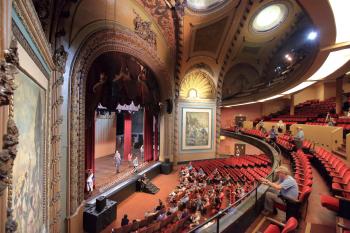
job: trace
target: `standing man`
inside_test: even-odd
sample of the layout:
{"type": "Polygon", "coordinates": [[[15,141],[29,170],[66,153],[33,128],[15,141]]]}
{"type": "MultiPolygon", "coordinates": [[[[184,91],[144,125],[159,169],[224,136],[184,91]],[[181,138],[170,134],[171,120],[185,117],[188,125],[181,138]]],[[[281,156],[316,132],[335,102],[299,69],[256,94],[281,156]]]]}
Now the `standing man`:
{"type": "Polygon", "coordinates": [[[298,191],[299,193],[298,185],[294,178],[290,175],[290,171],[287,167],[282,165],[276,169],[276,172],[278,177],[278,181],[274,183],[266,179],[261,179],[261,182],[266,185],[270,186],[269,190],[266,192],[264,208],[264,211],[261,213],[266,216],[271,215],[272,213],[276,214],[278,212],[277,211],[274,207],[274,202],[278,203],[283,204],[283,200],[279,197],[280,195],[289,198],[296,200],[298,199],[298,191]]]}
{"type": "Polygon", "coordinates": [[[121,160],[121,156],[118,150],[116,150],[114,158],[115,159],[116,173],[119,173],[120,171],[121,160]]]}
{"type": "Polygon", "coordinates": [[[304,138],[304,134],[303,130],[300,126],[298,127],[297,128],[297,133],[294,138],[294,139],[296,146],[297,150],[302,149],[304,138]]]}
{"type": "Polygon", "coordinates": [[[141,162],[144,162],[144,147],[145,146],[141,145],[140,150],[141,158],[141,162]]]}

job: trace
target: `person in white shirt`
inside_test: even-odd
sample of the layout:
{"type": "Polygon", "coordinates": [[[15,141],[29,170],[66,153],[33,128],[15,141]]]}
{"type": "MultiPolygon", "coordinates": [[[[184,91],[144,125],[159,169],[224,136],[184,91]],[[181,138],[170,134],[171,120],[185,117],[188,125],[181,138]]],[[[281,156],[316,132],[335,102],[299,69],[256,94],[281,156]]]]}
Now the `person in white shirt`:
{"type": "Polygon", "coordinates": [[[294,139],[297,149],[302,149],[304,138],[304,133],[302,128],[301,127],[297,127],[297,133],[294,138],[294,139]]]}
{"type": "Polygon", "coordinates": [[[141,160],[144,161],[144,147],[143,144],[140,148],[141,160]]]}
{"type": "Polygon", "coordinates": [[[139,165],[137,156],[136,156],[133,161],[134,171],[136,174],[138,166],[139,165]]]}
{"type": "Polygon", "coordinates": [[[91,169],[88,172],[88,176],[86,182],[87,188],[87,192],[88,190],[89,196],[93,191],[93,183],[94,175],[91,169]]]}
{"type": "Polygon", "coordinates": [[[116,169],[116,173],[119,173],[120,171],[121,160],[121,156],[118,150],[116,150],[114,158],[115,162],[116,169]]]}

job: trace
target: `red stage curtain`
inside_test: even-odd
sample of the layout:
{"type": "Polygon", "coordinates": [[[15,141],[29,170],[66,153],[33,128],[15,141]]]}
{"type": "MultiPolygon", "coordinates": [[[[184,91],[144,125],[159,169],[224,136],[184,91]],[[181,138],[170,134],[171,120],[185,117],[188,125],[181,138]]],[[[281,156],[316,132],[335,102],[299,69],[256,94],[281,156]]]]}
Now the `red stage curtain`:
{"type": "Polygon", "coordinates": [[[158,130],[158,116],[157,116],[155,117],[154,118],[154,160],[157,161],[158,161],[159,158],[158,157],[159,153],[158,148],[158,139],[159,135],[158,130]]]}
{"type": "Polygon", "coordinates": [[[153,145],[152,140],[153,122],[153,117],[149,109],[149,108],[146,107],[144,113],[144,157],[145,161],[149,161],[152,160],[152,147],[153,145]]]}
{"type": "Polygon", "coordinates": [[[125,113],[124,116],[124,160],[128,160],[128,154],[131,153],[132,135],[132,124],[131,117],[130,113],[125,113]]]}

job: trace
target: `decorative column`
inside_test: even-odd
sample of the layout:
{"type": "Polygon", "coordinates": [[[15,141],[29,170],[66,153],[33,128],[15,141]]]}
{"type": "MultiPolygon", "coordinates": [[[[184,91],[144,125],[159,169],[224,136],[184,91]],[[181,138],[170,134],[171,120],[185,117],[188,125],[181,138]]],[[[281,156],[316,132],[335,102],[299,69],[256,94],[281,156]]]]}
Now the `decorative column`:
{"type": "Polygon", "coordinates": [[[291,95],[290,108],[290,114],[292,117],[295,113],[295,99],[294,94],[291,95]]]}
{"type": "Polygon", "coordinates": [[[16,232],[17,228],[17,223],[12,215],[12,176],[14,161],[16,157],[19,133],[13,118],[14,118],[14,109],[13,96],[15,88],[14,79],[17,72],[17,68],[19,64],[17,48],[17,42],[12,39],[9,49],[4,51],[4,56],[5,60],[0,61],[0,107],[8,106],[8,116],[6,130],[6,134],[3,135],[2,150],[0,153],[0,195],[1,203],[5,203],[7,211],[6,216],[0,220],[2,228],[0,232],[4,232],[9,233],[16,232]],[[7,201],[3,199],[6,195],[7,190],[7,201]]]}
{"type": "Polygon", "coordinates": [[[132,139],[132,127],[131,114],[127,112],[125,112],[124,115],[124,160],[128,160],[128,154],[131,153],[132,139]]]}
{"type": "Polygon", "coordinates": [[[344,112],[342,111],[343,105],[343,76],[342,76],[336,79],[336,114],[340,115],[344,112]]]}
{"type": "Polygon", "coordinates": [[[62,45],[57,49],[55,51],[53,57],[53,61],[55,65],[55,71],[53,72],[53,76],[50,81],[51,91],[51,117],[50,121],[51,129],[51,159],[50,163],[49,176],[50,180],[49,187],[49,203],[50,207],[49,220],[49,231],[55,233],[61,232],[60,226],[59,222],[61,217],[60,198],[61,198],[60,183],[60,163],[61,153],[60,149],[61,139],[61,134],[60,130],[63,119],[61,113],[61,109],[64,99],[61,93],[62,86],[64,82],[63,74],[65,73],[65,68],[67,57],[67,53],[62,45]]]}

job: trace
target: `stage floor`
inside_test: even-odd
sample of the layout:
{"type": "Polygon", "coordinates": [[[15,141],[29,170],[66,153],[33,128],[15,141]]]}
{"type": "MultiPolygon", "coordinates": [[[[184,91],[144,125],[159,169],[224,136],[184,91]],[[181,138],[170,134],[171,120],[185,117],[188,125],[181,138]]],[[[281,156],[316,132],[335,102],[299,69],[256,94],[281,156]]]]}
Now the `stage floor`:
{"type": "MultiPolygon", "coordinates": [[[[92,194],[88,198],[88,200],[92,199],[105,191],[118,184],[134,176],[134,170],[132,165],[127,161],[123,161],[120,168],[120,173],[116,173],[116,169],[114,161],[114,155],[110,155],[102,157],[95,159],[95,188],[92,194]]],[[[146,169],[150,166],[157,162],[151,161],[149,162],[145,162],[143,163],[139,162],[138,173],[146,169]]],[[[139,157],[139,161],[141,161],[140,159],[139,157]]]]}

